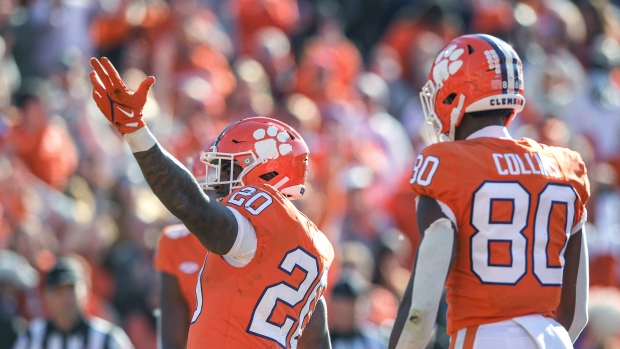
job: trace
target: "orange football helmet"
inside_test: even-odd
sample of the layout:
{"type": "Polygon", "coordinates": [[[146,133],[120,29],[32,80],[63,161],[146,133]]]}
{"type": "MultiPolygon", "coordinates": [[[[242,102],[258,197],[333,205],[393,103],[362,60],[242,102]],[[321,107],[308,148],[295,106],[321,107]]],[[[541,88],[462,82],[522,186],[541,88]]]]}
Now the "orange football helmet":
{"type": "Polygon", "coordinates": [[[453,40],[437,55],[429,74],[429,79],[420,93],[428,133],[433,143],[443,141],[442,137],[447,133],[450,141],[454,139],[454,130],[460,123],[465,113],[497,109],[510,109],[514,110],[504,125],[508,126],[516,114],[522,110],[524,105],[522,62],[512,47],[502,40],[489,35],[476,34],[461,36],[453,40]]]}
{"type": "Polygon", "coordinates": [[[292,128],[283,122],[267,117],[252,117],[233,122],[222,131],[211,147],[209,151],[203,152],[200,160],[207,165],[207,175],[202,189],[213,190],[215,185],[230,184],[230,190],[247,185],[258,183],[270,184],[291,200],[299,198],[305,193],[305,182],[307,177],[309,149],[302,137],[292,128]],[[228,179],[220,178],[222,166],[227,163],[234,163],[243,169],[237,178],[233,178],[233,171],[228,179]]]}

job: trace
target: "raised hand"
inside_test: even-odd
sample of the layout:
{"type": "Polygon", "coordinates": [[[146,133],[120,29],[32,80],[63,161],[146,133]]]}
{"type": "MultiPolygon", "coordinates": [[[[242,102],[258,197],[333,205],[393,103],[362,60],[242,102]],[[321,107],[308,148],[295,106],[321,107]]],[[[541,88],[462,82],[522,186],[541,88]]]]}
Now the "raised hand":
{"type": "Polygon", "coordinates": [[[143,81],[135,92],[130,91],[122,80],[116,69],[106,57],[103,57],[100,62],[97,58],[91,58],[91,65],[94,69],[90,74],[90,79],[93,86],[93,98],[101,111],[112,124],[118,129],[121,134],[131,133],[145,126],[142,116],[142,110],[146,102],[148,92],[150,88],[155,82],[155,78],[151,75],[143,81]]]}

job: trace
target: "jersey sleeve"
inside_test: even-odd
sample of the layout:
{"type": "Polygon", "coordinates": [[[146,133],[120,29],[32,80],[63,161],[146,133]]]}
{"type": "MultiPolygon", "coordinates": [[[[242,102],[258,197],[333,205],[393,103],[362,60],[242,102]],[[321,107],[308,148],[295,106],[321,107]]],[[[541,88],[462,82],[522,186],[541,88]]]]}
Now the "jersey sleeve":
{"type": "Polygon", "coordinates": [[[457,172],[453,158],[453,155],[440,143],[425,147],[420,154],[416,158],[410,179],[410,185],[412,190],[419,196],[424,195],[435,199],[446,205],[453,213],[457,214],[457,197],[455,190],[457,187],[457,172]]]}
{"type": "Polygon", "coordinates": [[[164,228],[160,238],[154,260],[154,268],[159,271],[174,275],[176,274],[177,268],[175,256],[179,254],[177,250],[178,246],[175,248],[174,240],[179,239],[184,232],[181,230],[188,230],[182,225],[174,225],[164,228]]]}
{"type": "Polygon", "coordinates": [[[571,232],[574,233],[581,229],[587,220],[586,204],[590,196],[590,186],[586,167],[579,153],[570,150],[567,161],[569,169],[567,176],[569,181],[577,193],[578,198],[575,207],[575,221],[571,232]]]}
{"type": "Polygon", "coordinates": [[[270,190],[265,186],[247,186],[242,188],[233,190],[231,194],[222,200],[222,204],[226,206],[232,211],[238,213],[241,217],[236,216],[238,224],[244,225],[249,221],[249,226],[245,228],[251,228],[255,231],[254,235],[260,235],[260,240],[264,241],[273,237],[275,229],[270,229],[274,224],[274,217],[280,217],[284,216],[286,211],[282,196],[276,194],[275,190],[270,190]],[[257,233],[262,228],[262,234],[257,233]]]}

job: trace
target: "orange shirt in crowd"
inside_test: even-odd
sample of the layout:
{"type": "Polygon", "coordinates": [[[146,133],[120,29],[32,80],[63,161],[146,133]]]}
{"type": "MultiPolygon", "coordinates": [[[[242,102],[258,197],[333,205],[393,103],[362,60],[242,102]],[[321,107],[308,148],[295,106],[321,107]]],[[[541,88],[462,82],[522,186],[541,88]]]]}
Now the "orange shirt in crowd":
{"type": "Polygon", "coordinates": [[[40,134],[32,134],[24,132],[20,129],[16,129],[14,138],[18,154],[23,161],[33,174],[57,190],[63,191],[69,179],[75,171],[78,163],[77,152],[73,141],[71,137],[63,128],[51,123],[42,130],[40,134]]]}
{"type": "Polygon", "coordinates": [[[349,100],[351,96],[351,85],[362,69],[362,58],[356,46],[349,40],[334,33],[308,40],[302,57],[299,66],[297,78],[296,92],[302,93],[317,102],[322,102],[328,100],[349,100]]]}
{"type": "Polygon", "coordinates": [[[268,27],[275,27],[290,35],[299,21],[299,12],[297,0],[263,0],[259,1],[251,0],[233,0],[230,5],[239,31],[240,46],[240,54],[251,54],[253,44],[253,37],[260,29],[268,27]]]}

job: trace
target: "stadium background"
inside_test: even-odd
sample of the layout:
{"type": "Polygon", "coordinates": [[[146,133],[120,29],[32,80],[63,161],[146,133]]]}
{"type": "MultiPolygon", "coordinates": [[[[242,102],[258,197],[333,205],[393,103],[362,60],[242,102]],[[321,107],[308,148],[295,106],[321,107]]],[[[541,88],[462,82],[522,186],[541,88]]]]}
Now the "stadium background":
{"type": "MultiPolygon", "coordinates": [[[[124,327],[137,349],[155,348],[158,279],[151,263],[162,227],[177,222],[153,196],[123,140],[101,116],[91,98],[88,57],[109,56],[133,90],[147,74],[157,78],[144,112],[147,123],[164,147],[185,163],[226,125],[242,117],[267,114],[295,126],[310,146],[311,164],[307,194],[297,204],[329,236],[338,254],[330,279],[332,287],[346,274],[347,295],[355,297],[354,308],[331,303],[330,328],[337,328],[347,321],[346,311],[354,312],[358,328],[386,343],[398,303],[408,279],[419,239],[415,223],[414,197],[406,186],[413,158],[427,143],[418,95],[435,54],[454,37],[466,33],[490,33],[511,43],[524,61],[526,107],[509,128],[515,138],[526,136],[550,145],[567,146],[580,152],[589,170],[592,191],[587,229],[591,268],[590,324],[578,342],[577,348],[620,348],[620,269],[620,187],[620,1],[609,0],[155,0],[1,0],[0,5],[0,249],[17,252],[41,275],[53,265],[56,256],[70,254],[81,259],[90,275],[89,311],[124,327]],[[24,101],[34,96],[41,102],[24,109],[24,101]]],[[[28,319],[44,315],[38,279],[20,284],[11,314],[28,319]]],[[[0,261],[0,285],[12,282],[12,274],[26,272],[11,261],[0,261]]],[[[440,335],[436,348],[446,344],[440,335]]]]}

